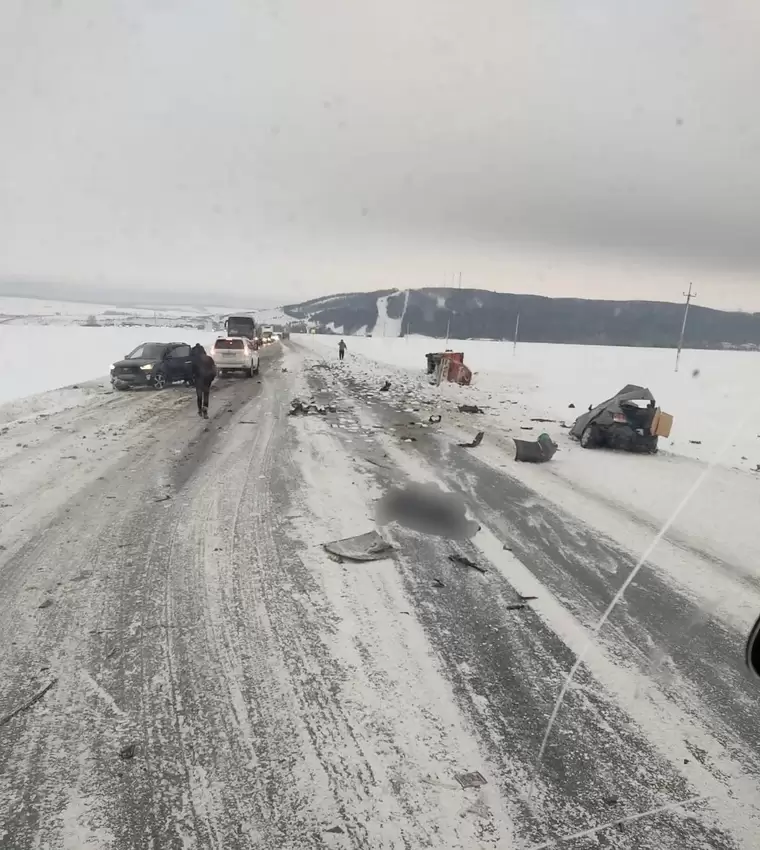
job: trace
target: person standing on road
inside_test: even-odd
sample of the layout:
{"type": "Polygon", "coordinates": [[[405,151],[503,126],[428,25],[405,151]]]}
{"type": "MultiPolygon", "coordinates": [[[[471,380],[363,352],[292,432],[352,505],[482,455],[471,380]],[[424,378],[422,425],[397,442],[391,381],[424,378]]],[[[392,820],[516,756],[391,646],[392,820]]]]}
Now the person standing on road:
{"type": "Polygon", "coordinates": [[[343,339],[341,339],[338,345],[339,357],[339,361],[343,361],[347,347],[347,346],[343,339]]]}
{"type": "Polygon", "coordinates": [[[193,368],[193,377],[197,399],[198,415],[204,418],[208,418],[208,410],[211,385],[217,374],[217,370],[214,361],[206,352],[202,346],[196,345],[191,353],[193,368]]]}

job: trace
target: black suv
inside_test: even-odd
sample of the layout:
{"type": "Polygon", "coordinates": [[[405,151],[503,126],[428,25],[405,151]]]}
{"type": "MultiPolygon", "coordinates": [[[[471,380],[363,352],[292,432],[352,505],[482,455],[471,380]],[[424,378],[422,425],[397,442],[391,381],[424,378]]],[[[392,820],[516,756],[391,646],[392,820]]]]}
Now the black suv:
{"type": "Polygon", "coordinates": [[[122,390],[134,387],[152,387],[159,390],[170,384],[182,381],[186,383],[192,383],[192,365],[190,344],[176,343],[144,343],[127,355],[125,359],[111,365],[111,383],[115,389],[122,390]]]}

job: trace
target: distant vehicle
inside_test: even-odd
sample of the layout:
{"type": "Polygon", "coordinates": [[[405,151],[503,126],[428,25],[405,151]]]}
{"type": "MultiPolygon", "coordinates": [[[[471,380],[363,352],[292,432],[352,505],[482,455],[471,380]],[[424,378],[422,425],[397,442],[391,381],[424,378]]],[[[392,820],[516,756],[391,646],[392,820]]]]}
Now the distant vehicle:
{"type": "Polygon", "coordinates": [[[249,316],[229,316],[225,321],[225,327],[228,337],[243,337],[252,340],[255,338],[256,332],[255,322],[253,318],[249,316]]]}
{"type": "Polygon", "coordinates": [[[248,378],[259,372],[259,355],[254,341],[243,337],[228,337],[219,337],[214,343],[211,354],[220,375],[228,372],[237,371],[243,372],[248,378]]]}
{"type": "Polygon", "coordinates": [[[648,389],[628,384],[613,397],[578,417],[570,431],[570,436],[579,440],[582,447],[586,449],[604,447],[642,453],[656,453],[658,449],[658,437],[669,437],[672,424],[672,417],[658,409],[653,395],[648,389]]]}
{"type": "Polygon", "coordinates": [[[272,326],[265,326],[261,328],[261,339],[263,344],[268,344],[274,341],[274,334],[272,326]]]}
{"type": "Polygon", "coordinates": [[[137,347],[122,360],[111,365],[111,382],[114,388],[118,390],[140,387],[151,387],[159,391],[169,384],[180,382],[192,382],[191,346],[186,343],[158,343],[148,342],[137,347]]]}

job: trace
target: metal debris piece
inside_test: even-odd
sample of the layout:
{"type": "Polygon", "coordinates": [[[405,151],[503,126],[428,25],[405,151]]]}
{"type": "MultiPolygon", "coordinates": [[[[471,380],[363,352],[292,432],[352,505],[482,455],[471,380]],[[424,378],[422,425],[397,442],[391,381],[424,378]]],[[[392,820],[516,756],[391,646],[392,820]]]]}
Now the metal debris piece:
{"type": "Polygon", "coordinates": [[[158,497],[153,501],[158,502],[162,502],[167,501],[171,499],[171,495],[165,494],[163,495],[158,497]]]}
{"type": "Polygon", "coordinates": [[[459,774],[454,777],[463,789],[474,788],[479,788],[488,783],[487,781],[479,771],[459,774]]]}
{"type": "Polygon", "coordinates": [[[387,392],[390,390],[391,386],[391,382],[388,380],[386,380],[383,385],[380,389],[380,392],[387,392]]]}
{"type": "Polygon", "coordinates": [[[438,578],[434,578],[433,583],[433,587],[440,588],[444,588],[447,586],[438,578]]]}
{"type": "Polygon", "coordinates": [[[519,598],[521,602],[525,602],[534,601],[538,599],[538,597],[536,596],[526,596],[520,595],[518,594],[519,598]]]}
{"type": "Polygon", "coordinates": [[[471,414],[483,414],[484,410],[476,405],[463,404],[458,406],[459,412],[471,414]]]}
{"type": "Polygon", "coordinates": [[[324,544],[324,548],[328,553],[337,557],[360,562],[384,559],[389,557],[394,548],[375,530],[364,534],[331,542],[324,544]]]}
{"type": "Polygon", "coordinates": [[[701,445],[701,440],[689,440],[689,442],[690,444],[701,445]]]}
{"type": "Polygon", "coordinates": [[[46,686],[35,693],[30,699],[2,717],[0,720],[0,727],[8,723],[17,716],[30,708],[43,698],[47,692],[51,690],[56,684],[58,679],[54,677],[46,686]]]}
{"type": "Polygon", "coordinates": [[[484,436],[484,431],[479,431],[476,436],[471,442],[463,443],[458,444],[459,447],[468,448],[474,448],[480,445],[482,441],[484,436]]]}
{"type": "Polygon", "coordinates": [[[544,423],[554,423],[557,421],[553,419],[535,417],[530,419],[531,422],[544,423]]]}
{"type": "Polygon", "coordinates": [[[534,441],[526,441],[515,438],[515,461],[533,463],[543,463],[552,459],[558,448],[556,444],[547,433],[543,433],[534,441]]]}
{"type": "Polygon", "coordinates": [[[460,554],[453,554],[448,556],[452,562],[465,567],[473,568],[483,574],[487,574],[487,570],[465,556],[460,554]]]}
{"type": "Polygon", "coordinates": [[[38,607],[40,609],[45,609],[52,606],[53,605],[53,601],[52,600],[48,598],[43,601],[38,607]]]}
{"type": "Polygon", "coordinates": [[[325,833],[334,834],[344,834],[344,830],[339,826],[336,826],[325,830],[325,833]]]}
{"type": "Polygon", "coordinates": [[[438,415],[431,415],[428,420],[430,424],[437,424],[441,422],[442,421],[442,417],[439,413],[438,415]]]}
{"type": "Polygon", "coordinates": [[[528,607],[523,601],[519,603],[513,603],[506,606],[506,610],[522,610],[528,607]]]}
{"type": "Polygon", "coordinates": [[[123,760],[130,760],[134,758],[136,754],[137,748],[137,743],[131,743],[123,747],[119,752],[119,757],[123,760]]]}

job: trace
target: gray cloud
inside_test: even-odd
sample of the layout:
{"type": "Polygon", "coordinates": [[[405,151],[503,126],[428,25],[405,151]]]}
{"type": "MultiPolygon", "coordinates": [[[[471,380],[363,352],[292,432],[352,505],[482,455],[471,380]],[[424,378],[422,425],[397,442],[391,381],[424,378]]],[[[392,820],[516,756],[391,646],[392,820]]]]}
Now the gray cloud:
{"type": "Polygon", "coordinates": [[[6,0],[0,9],[0,222],[0,273],[208,290],[210,285],[294,296],[378,285],[434,285],[462,263],[472,285],[573,295],[676,297],[686,278],[709,279],[704,290],[715,304],[760,306],[752,278],[760,269],[760,241],[754,235],[760,211],[760,115],[756,106],[760,13],[750,0],[694,0],[565,3],[483,0],[474,6],[451,0],[358,2],[124,0],[120,3],[6,0]]]}

